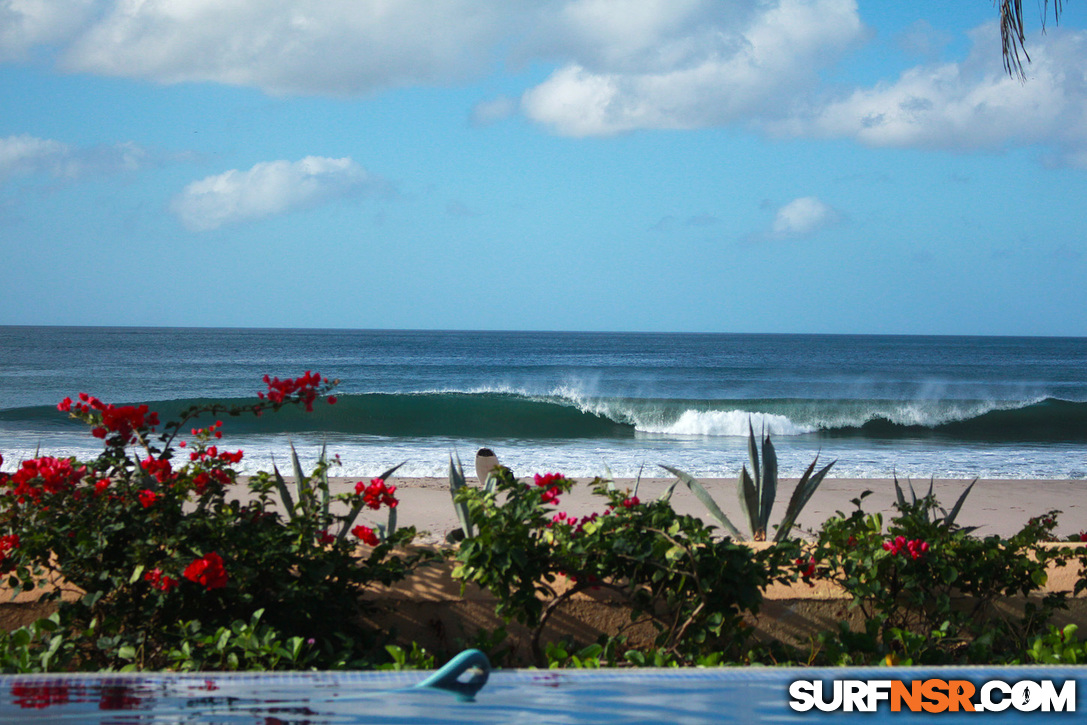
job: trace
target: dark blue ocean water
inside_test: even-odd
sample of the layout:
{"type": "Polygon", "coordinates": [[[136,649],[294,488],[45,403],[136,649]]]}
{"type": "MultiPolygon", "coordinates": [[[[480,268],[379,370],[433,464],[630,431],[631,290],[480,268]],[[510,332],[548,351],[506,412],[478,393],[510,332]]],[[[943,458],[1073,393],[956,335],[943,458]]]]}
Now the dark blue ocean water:
{"type": "Polygon", "coordinates": [[[286,459],[289,441],[314,458],[323,442],[343,460],[342,475],[372,475],[405,459],[404,475],[445,475],[451,451],[468,461],[485,444],[520,474],[557,470],[576,476],[659,474],[662,462],[701,476],[735,476],[744,460],[748,425],[775,435],[783,475],[798,476],[815,455],[838,460],[833,475],[885,477],[1087,478],[1087,339],[958,337],[211,329],[0,327],[0,451],[9,463],[36,451],[89,457],[98,443],[55,409],[57,401],[84,391],[109,402],[147,402],[166,415],[197,399],[243,402],[264,388],[261,376],[293,377],[309,369],[340,380],[339,403],[313,412],[225,420],[227,440],[245,450],[247,471],[286,459]]]}

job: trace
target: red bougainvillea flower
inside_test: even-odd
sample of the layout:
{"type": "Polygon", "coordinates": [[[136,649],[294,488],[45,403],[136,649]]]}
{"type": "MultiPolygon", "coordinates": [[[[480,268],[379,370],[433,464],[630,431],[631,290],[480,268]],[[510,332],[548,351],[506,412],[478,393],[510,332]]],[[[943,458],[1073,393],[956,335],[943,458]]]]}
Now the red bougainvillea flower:
{"type": "Polygon", "coordinates": [[[622,503],[623,507],[629,509],[639,505],[640,501],[638,497],[634,496],[626,499],[622,503]]]}
{"type": "Polygon", "coordinates": [[[0,477],[0,482],[11,489],[11,494],[18,503],[25,503],[28,499],[38,503],[44,495],[58,494],[72,490],[87,474],[86,465],[74,469],[71,459],[61,459],[45,456],[23,461],[19,469],[12,474],[0,477]]]}
{"type": "Polygon", "coordinates": [[[141,505],[146,509],[154,505],[158,498],[158,494],[150,490],[145,489],[138,492],[138,498],[141,505]]]}
{"type": "Polygon", "coordinates": [[[178,580],[164,574],[158,567],[147,572],[144,576],[144,580],[149,582],[154,588],[167,593],[178,585],[178,580]]]}
{"type": "Polygon", "coordinates": [[[929,551],[929,544],[920,540],[911,540],[907,541],[904,536],[899,535],[892,540],[882,543],[883,549],[894,555],[910,556],[914,560],[919,559],[929,551]]]}
{"type": "Polygon", "coordinates": [[[182,574],[184,578],[203,586],[209,591],[225,587],[228,580],[228,576],[220,556],[214,551],[209,553],[191,562],[182,574]]]}
{"type": "MultiPolygon", "coordinates": [[[[1078,536],[1080,542],[1087,542],[1087,531],[1081,531],[1078,536]]],[[[0,462],[2,462],[2,459],[0,459],[0,462]]]]}
{"type": "Polygon", "coordinates": [[[368,486],[360,480],[355,487],[356,494],[361,494],[367,507],[374,510],[380,509],[383,505],[395,509],[399,503],[395,496],[396,486],[388,486],[382,478],[373,478],[368,486]]]}
{"type": "Polygon", "coordinates": [[[317,396],[319,388],[323,385],[329,385],[329,379],[307,370],[304,375],[298,378],[282,380],[265,375],[262,379],[268,387],[267,392],[261,392],[257,395],[262,399],[266,398],[277,406],[283,404],[288,396],[297,396],[298,400],[303,403],[307,411],[313,411],[313,403],[317,396]]]}
{"type": "Polygon", "coordinates": [[[336,537],[333,535],[326,529],[319,532],[317,536],[319,544],[325,545],[330,544],[335,542],[336,537]]]}
{"type": "Polygon", "coordinates": [[[560,473],[549,473],[542,475],[537,473],[534,477],[535,486],[543,488],[551,488],[554,484],[565,480],[565,476],[560,473]]]}
{"type": "Polygon", "coordinates": [[[18,535],[14,534],[0,536],[0,562],[4,561],[12,550],[19,548],[20,540],[18,535]]]}
{"type": "Polygon", "coordinates": [[[814,557],[810,557],[807,561],[802,558],[799,558],[794,561],[794,565],[800,570],[800,575],[805,579],[813,577],[816,572],[816,561],[814,557]]]}
{"type": "Polygon", "coordinates": [[[373,529],[362,525],[358,525],[353,528],[351,533],[361,540],[364,543],[370,546],[377,546],[381,543],[373,529]]]}
{"type": "Polygon", "coordinates": [[[157,460],[149,457],[141,462],[141,468],[161,483],[168,483],[173,477],[173,473],[170,461],[165,459],[157,460]]]}

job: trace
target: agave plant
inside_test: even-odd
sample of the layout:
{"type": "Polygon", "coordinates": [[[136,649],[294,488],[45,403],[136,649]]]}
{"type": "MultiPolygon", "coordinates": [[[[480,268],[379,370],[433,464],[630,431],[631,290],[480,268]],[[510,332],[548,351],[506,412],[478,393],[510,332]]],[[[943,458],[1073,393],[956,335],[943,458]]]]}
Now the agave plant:
{"type": "MultiPolygon", "coordinates": [[[[976,477],[963,491],[952,508],[949,512],[933,503],[932,508],[923,508],[931,523],[938,524],[950,528],[954,528],[956,519],[965,500],[978,480],[976,477]],[[940,512],[941,516],[936,516],[934,512],[937,508],[940,512]]],[[[900,509],[904,509],[908,506],[903,490],[900,485],[896,474],[894,480],[897,501],[900,509]]],[[[911,482],[907,477],[907,483],[910,494],[910,505],[916,507],[918,498],[911,482]]],[[[934,478],[930,480],[930,485],[926,496],[921,500],[935,502],[933,496],[934,478]]],[[[967,527],[963,530],[969,532],[974,530],[978,527],[967,527]]]]}
{"type": "MultiPolygon", "coordinates": [[[[307,477],[304,473],[296,450],[291,442],[291,461],[296,488],[297,504],[292,496],[285,480],[273,461],[273,472],[275,484],[288,517],[291,521],[298,517],[316,517],[323,521],[329,521],[330,491],[328,472],[329,463],[325,446],[323,446],[313,476],[307,477]]],[[[397,530],[397,507],[390,507],[386,525],[377,525],[376,533],[383,542],[397,530]]],[[[361,512],[363,501],[358,501],[343,520],[337,539],[343,540],[352,527],[355,520],[361,512]]],[[[401,463],[383,472],[379,478],[386,480],[404,464],[401,463]]]]}
{"type": "MultiPolygon", "coordinates": [[[[466,503],[457,501],[457,492],[467,484],[459,454],[450,454],[449,480],[451,496],[453,500],[453,504],[458,520],[461,525],[460,530],[464,538],[471,538],[474,534],[474,529],[470,520],[468,508],[466,503]]],[[[499,480],[493,471],[486,474],[486,479],[483,483],[483,490],[487,493],[493,493],[499,480]]]]}
{"type": "MultiPolygon", "coordinates": [[[[749,422],[748,451],[752,470],[749,475],[746,464],[742,468],[738,482],[738,490],[741,508],[748,520],[752,539],[756,541],[765,541],[771,512],[775,502],[778,486],[778,470],[776,454],[768,433],[763,435],[761,443],[762,454],[760,461],[759,448],[752,427],[749,422]]],[[[808,467],[795,488],[787,506],[784,517],[778,526],[774,541],[780,542],[789,535],[800,513],[836,461],[831,462],[816,472],[817,457],[808,467]]],[[[678,478],[661,497],[669,499],[676,485],[681,482],[701,501],[711,515],[734,538],[742,540],[743,536],[727,517],[702,484],[687,473],[669,466],[661,466],[678,478]]]]}

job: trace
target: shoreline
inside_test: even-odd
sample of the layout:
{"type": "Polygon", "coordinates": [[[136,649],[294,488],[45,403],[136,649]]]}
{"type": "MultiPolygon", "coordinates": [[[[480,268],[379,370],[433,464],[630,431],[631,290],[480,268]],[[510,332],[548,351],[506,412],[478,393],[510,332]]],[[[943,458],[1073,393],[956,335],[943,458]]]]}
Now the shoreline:
{"type": "MultiPolygon", "coordinates": [[[[979,479],[963,504],[957,524],[978,527],[974,535],[1009,537],[1021,529],[1029,519],[1059,509],[1057,536],[1062,539],[1087,529],[1087,481],[1072,479],[979,479]]],[[[459,527],[446,477],[393,477],[388,482],[396,486],[398,526],[415,526],[420,535],[416,542],[426,544],[442,543],[447,533],[459,527]]],[[[882,512],[886,525],[894,511],[895,493],[892,479],[826,478],[798,517],[799,533],[806,538],[828,518],[840,511],[848,515],[855,508],[851,500],[870,490],[862,505],[866,513],[882,512]]],[[[706,479],[699,479],[735,526],[745,532],[747,527],[738,502],[735,479],[706,479]]],[[[593,494],[587,478],[578,478],[575,487],[553,508],[579,517],[604,510],[603,499],[593,494]]],[[[940,506],[949,510],[973,479],[935,479],[932,490],[940,506]]],[[[693,515],[712,523],[703,505],[681,483],[672,494],[672,505],[678,513],[693,515]]],[[[673,482],[673,478],[642,478],[637,492],[641,500],[655,499],[673,482]]],[[[770,523],[779,522],[798,479],[781,479],[777,496],[770,523]]],[[[335,477],[330,479],[332,494],[350,492],[359,478],[335,477]]],[[[364,509],[358,521],[367,525],[385,522],[385,511],[376,516],[364,509]]],[[[928,493],[929,479],[911,481],[919,497],[928,493]]],[[[615,479],[618,489],[633,489],[635,479],[615,479]]],[[[479,485],[475,477],[467,477],[468,485],[479,485]]],[[[908,496],[905,478],[899,481],[908,496]]]]}

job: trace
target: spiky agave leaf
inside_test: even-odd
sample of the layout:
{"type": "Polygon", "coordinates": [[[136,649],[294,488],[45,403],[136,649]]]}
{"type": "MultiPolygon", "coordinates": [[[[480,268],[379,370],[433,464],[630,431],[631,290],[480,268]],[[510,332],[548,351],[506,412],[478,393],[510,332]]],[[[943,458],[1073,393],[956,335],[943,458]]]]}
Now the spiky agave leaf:
{"type": "MultiPolygon", "coordinates": [[[[465,537],[470,538],[474,535],[469,515],[467,504],[456,501],[456,493],[467,484],[463,471],[463,467],[458,454],[455,462],[452,454],[450,458],[450,469],[449,478],[451,495],[453,499],[453,505],[465,537]]],[[[488,485],[493,478],[488,476],[488,485]]]]}
{"type": "Polygon", "coordinates": [[[944,517],[944,522],[949,526],[953,526],[956,519],[966,498],[975,484],[976,484],[979,478],[975,478],[961,494],[949,514],[944,517]]]}
{"type": "Polygon", "coordinates": [[[749,432],[748,447],[749,459],[751,463],[751,473],[757,495],[756,500],[761,502],[761,498],[762,483],[761,478],[762,470],[760,463],[759,455],[751,421],[749,417],[749,432]]]}
{"type": "Polygon", "coordinates": [[[640,467],[637,475],[635,481],[632,494],[632,497],[637,498],[642,474],[645,464],[644,462],[640,467]]]}
{"type": "Polygon", "coordinates": [[[896,495],[896,499],[900,509],[905,509],[907,505],[903,491],[897,478],[897,474],[895,472],[893,480],[896,495]]]}
{"type": "Polygon", "coordinates": [[[329,518],[330,498],[330,487],[327,469],[327,444],[323,443],[319,459],[319,481],[322,498],[322,520],[327,522],[329,518]]]}
{"type": "Polygon", "coordinates": [[[386,528],[386,537],[391,537],[395,532],[397,528],[397,507],[390,507],[389,510],[386,528]]]}
{"type": "Polygon", "coordinates": [[[290,443],[291,455],[291,459],[299,501],[302,505],[303,513],[308,516],[312,513],[311,500],[311,492],[308,485],[308,480],[303,473],[300,461],[292,441],[290,443]]]}
{"type": "Polygon", "coordinates": [[[783,519],[774,538],[776,542],[783,541],[791,531],[800,513],[836,461],[831,462],[817,472],[812,474],[818,461],[818,456],[808,467],[795,488],[789,502],[783,519]]]}
{"type": "Polygon", "coordinates": [[[769,519],[775,501],[778,479],[778,471],[776,454],[767,432],[763,440],[763,468],[759,506],[759,527],[755,534],[756,540],[765,540],[765,534],[769,526],[769,519]]]}
{"type": "Polygon", "coordinates": [[[286,509],[289,520],[293,520],[295,516],[294,504],[285,480],[278,470],[273,459],[273,469],[274,479],[284,507],[286,509]]]}
{"type": "Polygon", "coordinates": [[[747,470],[746,464],[742,469],[738,479],[738,497],[742,513],[747,520],[753,536],[759,528],[758,515],[758,493],[753,480],[747,470]]]}
{"type": "Polygon", "coordinates": [[[706,490],[702,484],[688,474],[680,470],[664,465],[663,467],[674,475],[688,487],[706,508],[712,517],[718,521],[729,533],[735,539],[742,539],[742,535],[739,531],[731,522],[706,490]]]}

